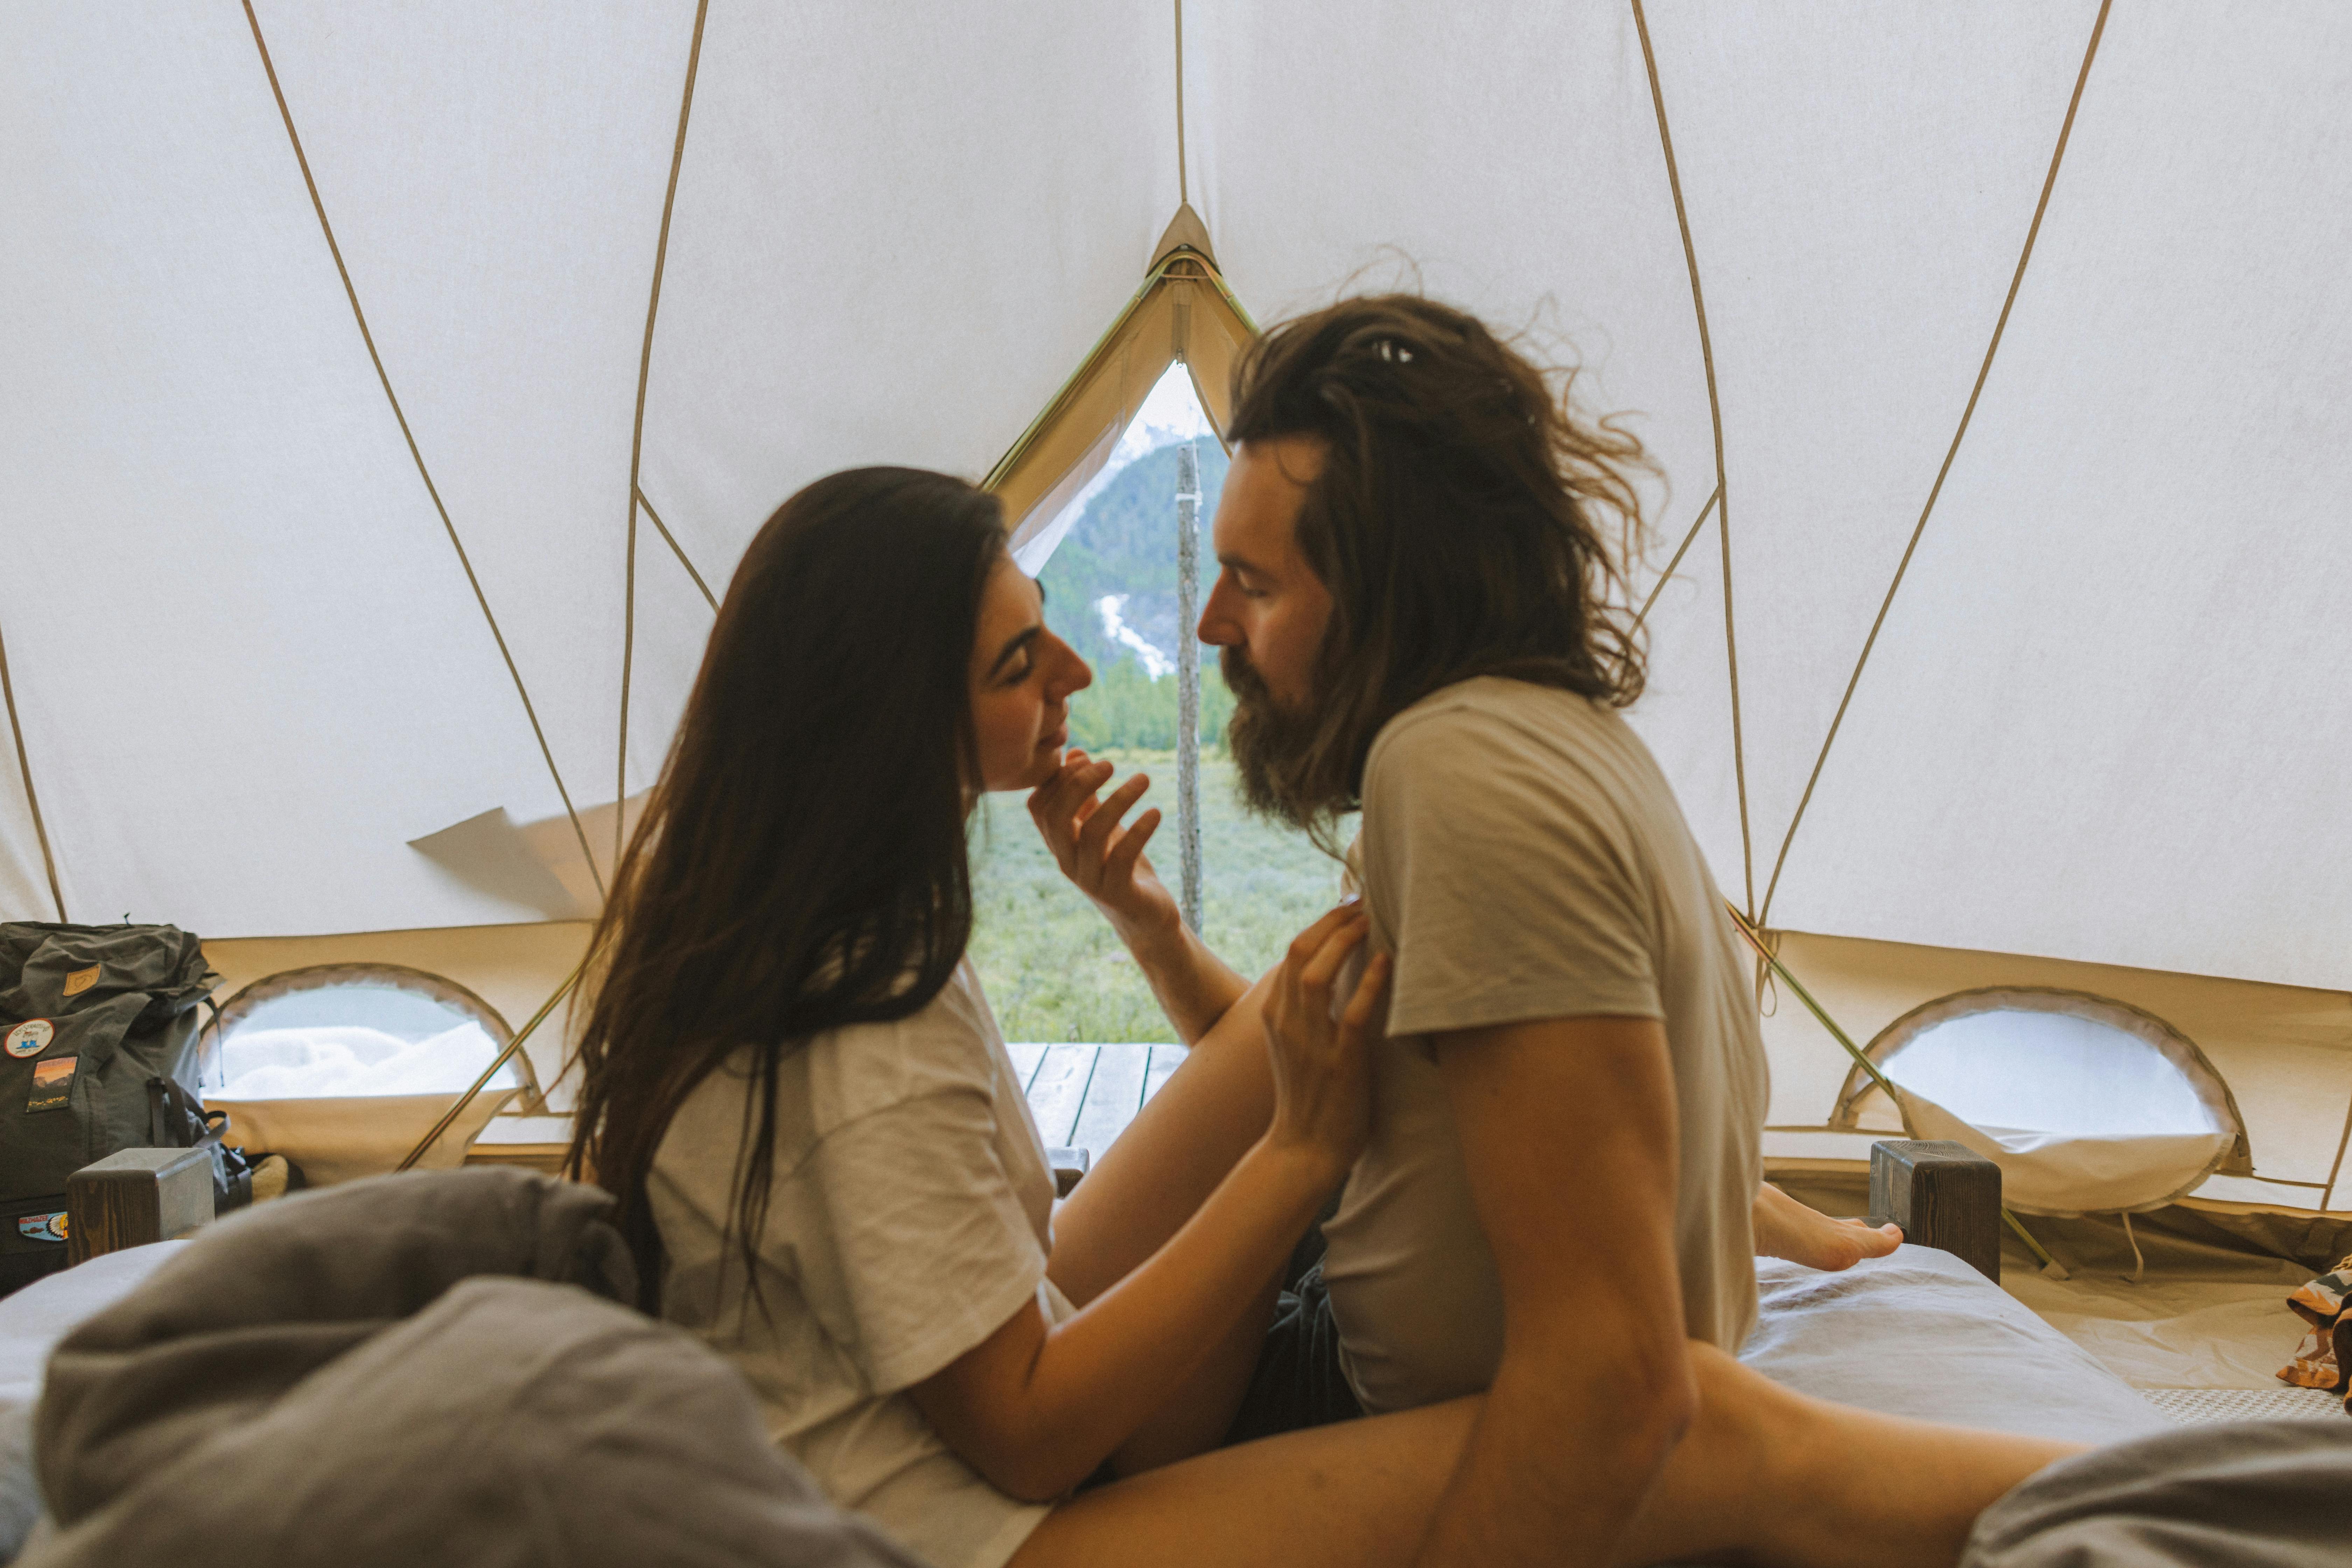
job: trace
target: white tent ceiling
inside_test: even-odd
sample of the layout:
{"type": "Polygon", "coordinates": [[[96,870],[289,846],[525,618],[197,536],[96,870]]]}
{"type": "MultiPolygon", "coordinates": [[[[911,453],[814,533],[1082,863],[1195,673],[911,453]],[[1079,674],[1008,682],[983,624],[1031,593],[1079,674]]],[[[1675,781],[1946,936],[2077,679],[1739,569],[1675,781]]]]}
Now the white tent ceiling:
{"type": "MultiPolygon", "coordinates": [[[[416,442],[413,458],[336,268],[244,10],[22,7],[0,16],[1,158],[17,242],[0,250],[0,444],[10,477],[0,613],[24,747],[71,915],[169,919],[212,934],[367,930],[539,918],[408,845],[497,807],[519,823],[593,809],[651,782],[709,622],[702,594],[642,512],[631,592],[629,474],[714,591],[773,503],[822,471],[878,459],[984,473],[1131,296],[1179,195],[1173,27],[1164,4],[782,7],[735,0],[677,4],[303,5],[257,0],[255,15],[384,375],[416,442]],[[637,443],[639,372],[675,153],[677,171],[637,443]],[[510,677],[450,534],[455,531],[514,662],[510,677]],[[632,625],[629,743],[619,752],[625,625],[632,625]]],[[[2326,985],[2352,968],[2352,640],[2333,634],[2352,540],[2336,515],[2352,468],[2352,404],[2328,383],[2350,350],[2352,16],[2335,6],[2120,6],[2084,69],[2097,4],[1648,5],[1658,97],[1625,5],[1193,4],[1185,8],[1186,184],[1234,289],[1262,321],[1412,261],[1428,287],[1582,357],[1590,403],[1630,411],[1664,468],[1654,568],[1716,491],[1719,410],[1724,499],[1653,610],[1654,689],[1639,710],[1730,894],[1783,927],[2326,985]],[[1948,451],[1953,460],[1793,838],[1801,800],[1948,451]],[[1713,399],[1660,130],[1663,104],[1706,305],[1713,399]],[[1724,600],[1725,517],[1739,675],[1736,752],[1724,600]],[[2015,279],[2014,304],[1963,441],[1953,442],[2015,279]]],[[[0,916],[55,912],[14,757],[0,756],[0,916]]]]}

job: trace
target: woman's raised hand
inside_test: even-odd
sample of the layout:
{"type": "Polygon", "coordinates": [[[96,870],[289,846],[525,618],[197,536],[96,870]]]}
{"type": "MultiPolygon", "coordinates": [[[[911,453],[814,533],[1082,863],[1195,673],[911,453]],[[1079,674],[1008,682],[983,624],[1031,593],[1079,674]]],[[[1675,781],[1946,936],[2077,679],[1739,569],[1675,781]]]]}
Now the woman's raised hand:
{"type": "Polygon", "coordinates": [[[1335,1159],[1341,1170],[1353,1163],[1369,1136],[1370,1107],[1370,1045],[1380,1033],[1391,963],[1388,954],[1370,956],[1343,1012],[1334,1010],[1334,990],[1349,957],[1367,939],[1370,917],[1352,900],[1331,910],[1293,940],[1263,1013],[1277,1101],[1268,1137],[1278,1142],[1315,1148],[1335,1159]]]}
{"type": "Polygon", "coordinates": [[[1143,812],[1131,826],[1121,827],[1121,819],[1149,787],[1149,776],[1137,773],[1104,800],[1097,794],[1114,773],[1113,766],[1073,748],[1056,774],[1032,793],[1027,805],[1034,822],[1063,873],[1105,913],[1124,942],[1132,949],[1181,930],[1177,901],[1144,856],[1144,848],[1162,818],[1157,808],[1143,812]]]}

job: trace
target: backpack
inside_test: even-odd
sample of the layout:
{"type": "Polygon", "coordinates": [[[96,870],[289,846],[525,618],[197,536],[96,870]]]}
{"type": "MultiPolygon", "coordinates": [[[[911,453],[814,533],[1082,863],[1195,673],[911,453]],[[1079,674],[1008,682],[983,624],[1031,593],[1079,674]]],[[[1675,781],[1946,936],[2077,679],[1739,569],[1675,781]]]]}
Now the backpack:
{"type": "Polygon", "coordinates": [[[0,1295],[65,1265],[67,1180],[80,1168],[126,1147],[214,1145],[219,1165],[218,1130],[208,1123],[196,1091],[201,1024],[198,1008],[218,984],[195,936],[169,925],[84,926],[19,921],[0,925],[0,1295]]]}

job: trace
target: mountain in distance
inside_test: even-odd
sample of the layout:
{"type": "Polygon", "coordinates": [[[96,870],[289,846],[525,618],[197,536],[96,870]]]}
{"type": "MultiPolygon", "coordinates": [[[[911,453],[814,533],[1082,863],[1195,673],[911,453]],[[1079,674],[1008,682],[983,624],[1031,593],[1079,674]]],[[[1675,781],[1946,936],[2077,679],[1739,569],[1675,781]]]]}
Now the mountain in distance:
{"type": "MultiPolygon", "coordinates": [[[[1193,636],[1193,627],[1179,624],[1175,484],[1179,442],[1171,442],[1134,460],[1095,496],[1039,574],[1047,624],[1094,668],[1095,683],[1071,700],[1071,742],[1086,748],[1173,749],[1179,727],[1173,663],[1180,638],[1193,636]],[[1150,646],[1151,658],[1117,636],[1118,626],[1150,646]],[[1116,599],[1114,622],[1101,612],[1105,598],[1116,599]]],[[[1203,602],[1217,573],[1209,530],[1229,463],[1213,437],[1195,440],[1199,459],[1200,595],[1203,602]]],[[[1201,733],[1204,743],[1217,744],[1234,703],[1219,672],[1213,650],[1202,649],[1201,733]]]]}
{"type": "MultiPolygon", "coordinates": [[[[1142,656],[1110,635],[1098,607],[1106,596],[1125,596],[1117,612],[1120,620],[1163,657],[1162,669],[1171,667],[1179,638],[1175,487],[1179,443],[1170,443],[1135,459],[1093,499],[1038,575],[1046,595],[1045,615],[1049,626],[1102,673],[1122,659],[1143,668],[1142,656]]],[[[1208,531],[1229,463],[1213,437],[1194,442],[1199,457],[1200,595],[1204,601],[1216,572],[1208,531]]]]}

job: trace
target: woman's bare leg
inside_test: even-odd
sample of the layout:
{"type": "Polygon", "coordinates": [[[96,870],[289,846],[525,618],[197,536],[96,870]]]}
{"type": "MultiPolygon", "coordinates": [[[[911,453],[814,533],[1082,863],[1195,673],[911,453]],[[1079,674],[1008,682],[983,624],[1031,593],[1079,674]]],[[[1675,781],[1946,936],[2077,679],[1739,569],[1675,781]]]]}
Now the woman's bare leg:
{"type": "MultiPolygon", "coordinates": [[[[1709,1347],[1692,1346],[1700,1411],[1615,1554],[1625,1565],[1727,1557],[1794,1568],[1949,1568],[1978,1513],[2000,1495],[2072,1447],[1878,1416],[1810,1399],[1776,1386],[1709,1347]]],[[[1140,1568],[1234,1568],[1261,1563],[1289,1568],[1373,1568],[1411,1563],[1469,1436],[1481,1402],[1475,1398],[1278,1436],[1185,1460],[1087,1494],[1054,1510],[1014,1557],[1012,1568],[1071,1568],[1113,1561],[1140,1568]]]]}
{"type": "Polygon", "coordinates": [[[1194,1212],[1269,1125],[1274,1103],[1271,1074],[1260,1017],[1272,974],[1260,978],[1195,1045],[1185,1061],[1099,1159],[1056,1213],[1049,1275],[1075,1304],[1085,1306],[1157,1251],[1194,1212]]]}
{"type": "MultiPolygon", "coordinates": [[[[1056,1213],[1049,1274],[1076,1305],[1085,1306],[1154,1253],[1184,1224],[1266,1128],[1273,1110],[1272,1083],[1259,1016],[1268,981],[1262,977],[1195,1046],[1182,1065],[1101,1157],[1056,1213]]],[[[1131,1474],[1207,1450],[1228,1431],[1265,1340],[1278,1284],[1272,1274],[1234,1326],[1207,1353],[1180,1395],[1148,1421],[1112,1461],[1119,1474],[1131,1474]]]]}

